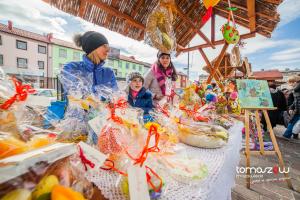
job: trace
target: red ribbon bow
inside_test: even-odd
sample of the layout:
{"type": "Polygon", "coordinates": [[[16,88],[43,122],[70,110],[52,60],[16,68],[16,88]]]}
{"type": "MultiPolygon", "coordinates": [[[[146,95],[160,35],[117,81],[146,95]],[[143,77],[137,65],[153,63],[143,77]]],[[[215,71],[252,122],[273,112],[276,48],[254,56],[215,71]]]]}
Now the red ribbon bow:
{"type": "Polygon", "coordinates": [[[12,80],[15,86],[16,94],[6,101],[1,105],[0,106],[1,109],[6,110],[10,108],[15,101],[25,101],[27,98],[28,94],[36,93],[35,92],[35,90],[29,85],[22,85],[22,83],[15,78],[12,78],[12,80]]]}
{"type": "Polygon", "coordinates": [[[133,164],[140,164],[141,167],[146,160],[148,155],[148,153],[155,152],[159,152],[160,150],[158,146],[159,140],[160,135],[159,134],[157,130],[157,127],[153,125],[151,125],[149,129],[147,138],[146,143],[143,149],[143,150],[138,158],[133,158],[127,151],[128,156],[133,160],[136,162],[133,164]],[[155,142],[154,146],[150,147],[148,147],[150,142],[150,140],[153,135],[155,138],[155,142]]]}
{"type": "Polygon", "coordinates": [[[79,149],[80,153],[79,151],[80,155],[79,154],[81,161],[85,168],[85,171],[87,171],[87,165],[88,165],[92,168],[96,167],[95,166],[95,164],[86,158],[86,157],[83,152],[82,148],[79,146],[79,149]]]}
{"type": "Polygon", "coordinates": [[[127,108],[127,101],[125,99],[121,98],[116,102],[118,103],[112,103],[108,104],[108,108],[110,109],[111,115],[109,119],[111,119],[115,122],[121,124],[123,124],[123,122],[122,118],[118,117],[115,113],[116,108],[117,109],[120,109],[125,110],[123,109],[127,108]]]}

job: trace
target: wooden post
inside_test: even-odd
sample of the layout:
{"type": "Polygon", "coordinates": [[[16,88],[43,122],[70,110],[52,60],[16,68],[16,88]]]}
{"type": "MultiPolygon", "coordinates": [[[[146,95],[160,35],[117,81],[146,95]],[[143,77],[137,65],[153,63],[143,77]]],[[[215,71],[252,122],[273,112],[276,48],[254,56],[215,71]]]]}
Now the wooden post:
{"type": "Polygon", "coordinates": [[[250,124],[249,126],[250,122],[249,116],[250,114],[249,112],[246,108],[245,113],[245,131],[246,147],[245,151],[246,161],[246,180],[247,188],[250,188],[250,124]]]}
{"type": "Polygon", "coordinates": [[[213,10],[212,13],[213,11],[211,18],[211,42],[214,43],[215,41],[215,13],[213,8],[213,10]]]}
{"type": "MultiPolygon", "coordinates": [[[[278,157],[280,166],[283,169],[285,167],[284,162],[282,157],[281,152],[277,143],[276,137],[275,137],[270,120],[268,115],[267,110],[263,110],[263,112],[266,122],[268,129],[270,133],[270,135],[274,148],[275,151],[278,157]]],[[[284,173],[284,174],[287,179],[286,180],[289,188],[293,190],[293,187],[288,173],[284,173]]]]}
{"type": "MultiPolygon", "coordinates": [[[[213,68],[204,51],[202,51],[204,50],[200,48],[198,49],[203,58],[207,65],[211,74],[212,70],[213,72],[213,68]]],[[[224,90],[224,86],[220,83],[220,76],[219,78],[218,74],[216,74],[215,79],[218,85],[222,91],[224,90]]]]}
{"type": "Polygon", "coordinates": [[[258,137],[260,146],[260,152],[262,156],[264,153],[264,145],[262,136],[262,132],[260,120],[259,113],[257,109],[255,112],[256,124],[258,133],[258,137]]]}
{"type": "Polygon", "coordinates": [[[229,45],[228,43],[225,43],[217,60],[216,61],[213,71],[211,72],[207,80],[207,83],[210,83],[213,77],[214,78],[215,78],[215,74],[220,65],[223,58],[229,45]]]}
{"type": "Polygon", "coordinates": [[[87,0],[81,0],[80,2],[79,17],[81,17],[81,19],[84,15],[85,10],[87,2],[85,1],[87,0]]]}

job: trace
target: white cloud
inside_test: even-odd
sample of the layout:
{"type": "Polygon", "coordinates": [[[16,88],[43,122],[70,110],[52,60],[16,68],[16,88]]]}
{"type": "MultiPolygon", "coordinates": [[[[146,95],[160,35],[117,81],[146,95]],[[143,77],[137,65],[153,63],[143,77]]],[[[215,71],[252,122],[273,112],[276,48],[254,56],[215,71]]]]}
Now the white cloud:
{"type": "Polygon", "coordinates": [[[26,30],[42,33],[48,33],[52,32],[53,33],[61,38],[66,38],[65,33],[63,26],[67,24],[67,21],[63,18],[66,14],[56,9],[51,8],[51,6],[41,1],[24,0],[21,4],[20,1],[15,0],[5,1],[0,1],[0,18],[3,20],[11,20],[15,26],[23,28],[26,27],[26,30]]]}
{"type": "Polygon", "coordinates": [[[300,48],[295,48],[291,49],[288,49],[283,51],[279,51],[273,54],[272,55],[270,59],[276,61],[289,61],[295,59],[300,58],[300,48]]]}
{"type": "Polygon", "coordinates": [[[283,26],[291,22],[300,17],[300,1],[298,0],[286,0],[278,7],[278,11],[280,14],[281,22],[280,20],[279,26],[283,26]]]}

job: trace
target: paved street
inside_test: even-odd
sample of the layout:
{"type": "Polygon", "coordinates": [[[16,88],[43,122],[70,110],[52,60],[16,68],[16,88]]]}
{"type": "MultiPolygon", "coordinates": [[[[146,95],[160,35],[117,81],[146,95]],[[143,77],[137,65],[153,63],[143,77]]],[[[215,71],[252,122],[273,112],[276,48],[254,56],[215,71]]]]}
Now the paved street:
{"type": "MultiPolygon", "coordinates": [[[[271,200],[300,200],[300,140],[295,140],[287,141],[281,138],[282,133],[284,132],[285,128],[280,126],[281,127],[275,127],[274,131],[277,137],[277,141],[283,156],[286,166],[290,168],[290,174],[293,186],[296,191],[289,190],[285,181],[277,182],[273,180],[285,177],[278,174],[279,175],[265,176],[260,179],[255,179],[261,181],[255,183],[251,185],[251,189],[249,191],[246,187],[246,182],[244,178],[238,177],[236,179],[236,186],[232,190],[232,199],[235,200],[271,200]],[[268,182],[265,181],[272,179],[273,181],[268,182]],[[263,184],[261,180],[265,180],[263,184]]],[[[278,164],[278,160],[276,156],[251,156],[251,166],[262,167],[272,167],[278,164]]],[[[246,161],[245,157],[241,152],[241,157],[240,166],[245,166],[246,161]]]]}

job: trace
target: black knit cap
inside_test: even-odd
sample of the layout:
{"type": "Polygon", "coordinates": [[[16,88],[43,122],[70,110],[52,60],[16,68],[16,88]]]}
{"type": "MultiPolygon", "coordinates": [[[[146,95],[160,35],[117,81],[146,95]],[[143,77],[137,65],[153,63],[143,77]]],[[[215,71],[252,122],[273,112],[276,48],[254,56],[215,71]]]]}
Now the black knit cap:
{"type": "Polygon", "coordinates": [[[84,34],[80,40],[81,40],[82,48],[84,52],[86,52],[87,56],[89,54],[96,49],[101,46],[105,44],[108,44],[108,40],[107,39],[103,34],[93,31],[89,31],[85,33],[84,34]]]}

